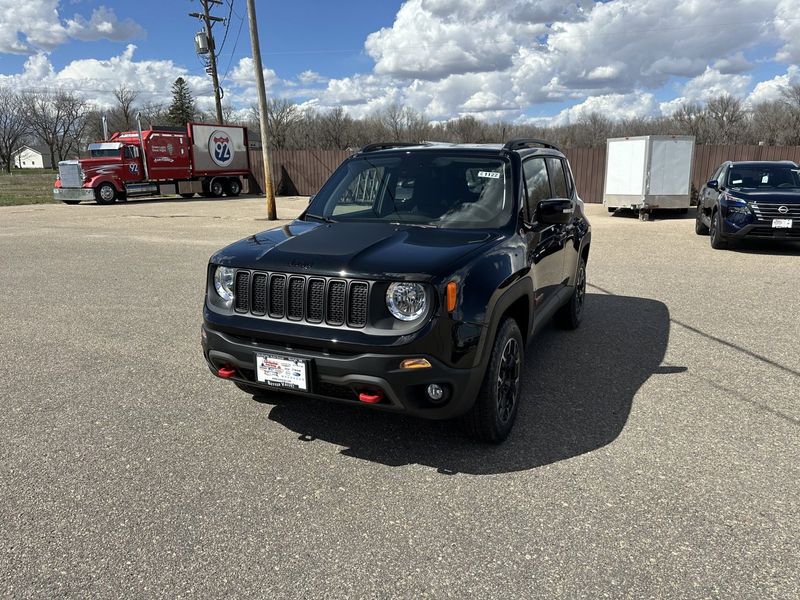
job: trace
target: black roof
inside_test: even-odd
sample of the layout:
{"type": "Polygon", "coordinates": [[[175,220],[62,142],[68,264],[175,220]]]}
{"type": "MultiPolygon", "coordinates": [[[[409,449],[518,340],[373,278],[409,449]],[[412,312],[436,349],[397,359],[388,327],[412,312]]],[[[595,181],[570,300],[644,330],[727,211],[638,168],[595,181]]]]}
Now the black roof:
{"type": "Polygon", "coordinates": [[[746,161],[726,161],[733,166],[755,167],[774,166],[787,166],[798,167],[798,165],[792,161],[788,160],[776,161],[777,160],[761,161],[748,160],[746,161]]]}
{"type": "Polygon", "coordinates": [[[473,152],[495,152],[499,153],[516,152],[521,155],[542,154],[564,156],[558,147],[542,140],[527,139],[512,140],[504,144],[496,143],[480,143],[468,144],[430,141],[414,142],[382,142],[369,144],[358,150],[354,156],[369,153],[408,151],[445,150],[468,153],[473,152]]]}

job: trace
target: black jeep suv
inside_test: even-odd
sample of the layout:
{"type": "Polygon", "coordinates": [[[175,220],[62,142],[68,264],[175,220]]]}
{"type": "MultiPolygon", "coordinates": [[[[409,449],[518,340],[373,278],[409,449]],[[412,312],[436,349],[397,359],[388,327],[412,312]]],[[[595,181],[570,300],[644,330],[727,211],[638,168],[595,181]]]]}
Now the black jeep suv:
{"type": "Polygon", "coordinates": [[[698,235],[710,235],[711,246],[716,249],[725,249],[733,242],[746,238],[800,240],[800,168],[792,161],[762,161],[734,162],[728,161],[719,166],[712,177],[700,191],[697,210],[695,230],[698,235]]]}
{"type": "Polygon", "coordinates": [[[437,419],[461,418],[473,436],[496,443],[508,436],[518,411],[525,344],[554,315],[558,324],[569,329],[579,326],[583,310],[590,231],[566,156],[550,143],[525,139],[498,145],[372,143],[348,159],[337,169],[295,222],[248,237],[217,252],[210,260],[202,335],[203,351],[211,371],[253,395],[274,389],[437,419]]]}

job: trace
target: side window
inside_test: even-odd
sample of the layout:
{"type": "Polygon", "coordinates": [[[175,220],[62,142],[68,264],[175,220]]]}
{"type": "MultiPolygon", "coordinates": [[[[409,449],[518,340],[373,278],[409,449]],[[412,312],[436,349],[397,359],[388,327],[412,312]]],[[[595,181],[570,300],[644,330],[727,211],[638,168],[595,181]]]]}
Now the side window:
{"type": "Polygon", "coordinates": [[[137,158],[138,156],[138,148],[134,146],[125,146],[125,157],[130,159],[131,158],[137,158]]]}
{"type": "Polygon", "coordinates": [[[554,197],[559,198],[569,198],[570,196],[568,189],[566,176],[561,159],[555,158],[548,158],[546,159],[550,176],[553,186],[554,197]]]}
{"type": "MultiPolygon", "coordinates": [[[[350,184],[341,196],[332,213],[334,215],[358,211],[359,210],[374,208],[381,189],[385,170],[383,166],[366,169],[353,178],[350,184]]],[[[413,187],[411,191],[413,194],[413,187]]]]}
{"type": "Polygon", "coordinates": [[[726,184],[725,180],[728,172],[727,168],[723,165],[715,177],[718,182],[718,186],[721,187],[725,186],[726,184]]]}
{"type": "Polygon", "coordinates": [[[523,164],[523,170],[527,192],[527,208],[529,217],[534,215],[537,205],[540,201],[551,197],[550,184],[544,158],[534,158],[527,161],[523,164]]]}

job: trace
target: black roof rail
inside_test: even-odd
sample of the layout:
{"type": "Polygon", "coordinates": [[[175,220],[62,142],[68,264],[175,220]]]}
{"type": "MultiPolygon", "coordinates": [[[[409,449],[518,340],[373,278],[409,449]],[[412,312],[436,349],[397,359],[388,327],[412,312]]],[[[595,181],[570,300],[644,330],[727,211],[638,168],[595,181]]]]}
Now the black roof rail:
{"type": "Polygon", "coordinates": [[[421,144],[417,142],[379,142],[365,145],[359,152],[363,153],[386,149],[416,146],[421,144]]]}
{"type": "Polygon", "coordinates": [[[532,138],[520,138],[518,139],[513,139],[505,143],[503,147],[504,150],[511,151],[530,147],[536,145],[546,148],[552,149],[561,152],[560,148],[549,142],[543,140],[532,138]]]}

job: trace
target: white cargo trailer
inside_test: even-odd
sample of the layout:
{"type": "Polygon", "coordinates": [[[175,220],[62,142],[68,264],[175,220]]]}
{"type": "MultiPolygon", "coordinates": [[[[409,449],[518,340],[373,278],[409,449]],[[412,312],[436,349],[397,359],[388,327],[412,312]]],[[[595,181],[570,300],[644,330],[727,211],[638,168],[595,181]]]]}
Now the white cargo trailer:
{"type": "Polygon", "coordinates": [[[620,208],[638,210],[641,220],[648,220],[652,209],[670,209],[687,211],[691,203],[691,177],[694,149],[694,136],[660,136],[659,135],[607,139],[606,167],[603,202],[610,212],[620,208]]]}

